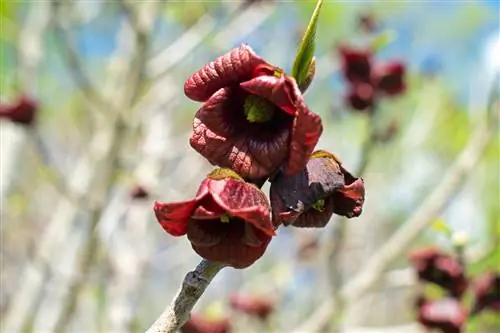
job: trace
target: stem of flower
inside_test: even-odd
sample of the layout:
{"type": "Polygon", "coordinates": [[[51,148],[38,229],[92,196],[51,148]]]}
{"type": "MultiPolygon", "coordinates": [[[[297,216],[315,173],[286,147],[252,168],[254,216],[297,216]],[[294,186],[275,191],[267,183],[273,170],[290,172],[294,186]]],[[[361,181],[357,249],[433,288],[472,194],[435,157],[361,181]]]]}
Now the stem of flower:
{"type": "Polygon", "coordinates": [[[170,305],[164,311],[145,333],[175,333],[189,320],[191,311],[196,303],[217,273],[224,267],[222,264],[211,262],[206,260],[202,260],[195,270],[187,274],[178,293],[170,305]]]}

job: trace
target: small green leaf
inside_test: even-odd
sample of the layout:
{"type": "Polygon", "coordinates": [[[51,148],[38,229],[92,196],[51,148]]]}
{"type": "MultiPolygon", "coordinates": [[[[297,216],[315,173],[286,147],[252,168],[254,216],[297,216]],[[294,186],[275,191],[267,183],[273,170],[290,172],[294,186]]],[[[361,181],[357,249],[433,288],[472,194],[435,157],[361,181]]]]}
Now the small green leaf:
{"type": "Polygon", "coordinates": [[[396,40],[398,36],[395,30],[387,30],[377,35],[371,40],[370,45],[370,49],[375,53],[380,50],[384,48],[396,40]]]}
{"type": "Polygon", "coordinates": [[[442,234],[446,235],[447,237],[451,237],[452,233],[452,232],[451,228],[447,225],[445,221],[441,219],[436,219],[431,225],[431,229],[442,234]]]}
{"type": "Polygon", "coordinates": [[[313,13],[308,26],[305,33],[300,45],[297,51],[291,75],[296,79],[298,86],[302,85],[307,78],[308,74],[310,70],[310,66],[314,55],[315,47],[316,28],[318,20],[319,14],[322,4],[323,0],[318,0],[316,7],[313,13]]]}

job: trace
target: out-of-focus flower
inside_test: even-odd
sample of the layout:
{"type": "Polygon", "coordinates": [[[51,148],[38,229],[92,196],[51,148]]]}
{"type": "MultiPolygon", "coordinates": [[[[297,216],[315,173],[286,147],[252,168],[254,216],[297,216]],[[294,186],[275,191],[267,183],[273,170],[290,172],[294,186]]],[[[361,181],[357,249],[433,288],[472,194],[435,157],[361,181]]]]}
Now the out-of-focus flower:
{"type": "Polygon", "coordinates": [[[363,110],[370,109],[371,111],[374,101],[374,97],[375,92],[372,85],[367,83],[360,83],[358,84],[351,85],[350,90],[346,98],[350,107],[356,110],[362,111],[363,110]]]}
{"type": "Polygon", "coordinates": [[[401,61],[391,61],[387,63],[376,63],[371,52],[367,50],[353,48],[343,44],[339,49],[342,75],[343,74],[348,84],[348,92],[345,97],[345,102],[351,108],[358,111],[371,110],[379,97],[386,96],[394,96],[402,94],[406,89],[405,79],[406,67],[401,61]]]}
{"type": "Polygon", "coordinates": [[[444,333],[460,333],[466,321],[468,315],[466,310],[458,300],[454,298],[448,298],[437,300],[425,300],[424,298],[420,297],[417,303],[418,309],[418,321],[427,328],[433,329],[437,329],[444,333]]]}
{"type": "Polygon", "coordinates": [[[371,79],[372,63],[373,61],[371,52],[367,50],[362,50],[353,48],[346,45],[342,45],[339,50],[341,58],[341,69],[344,76],[351,84],[366,83],[370,83],[371,79]]]}
{"type": "Polygon", "coordinates": [[[265,178],[281,168],[285,174],[295,174],[302,170],[309,156],[317,143],[322,132],[322,125],[320,117],[309,110],[305,103],[295,80],[287,75],[280,69],[267,63],[261,58],[247,45],[242,45],[208,64],[191,76],[184,85],[185,94],[191,99],[206,103],[198,110],[193,123],[193,133],[190,138],[190,145],[214,165],[230,168],[246,179],[253,180],[265,178]]]}
{"type": "Polygon", "coordinates": [[[475,296],[475,302],[473,307],[472,314],[477,314],[484,310],[488,309],[496,312],[500,312],[500,274],[491,272],[488,272],[476,280],[473,288],[475,296]]]}
{"type": "Polygon", "coordinates": [[[232,308],[243,313],[261,320],[265,322],[274,310],[274,301],[267,298],[262,297],[239,294],[234,294],[229,297],[229,302],[232,308]]]}
{"type": "Polygon", "coordinates": [[[143,187],[139,185],[134,185],[131,189],[129,193],[131,198],[134,199],[147,199],[149,196],[149,194],[147,190],[143,187]]]}
{"type": "Polygon", "coordinates": [[[225,318],[223,319],[209,319],[202,316],[198,314],[191,314],[191,318],[180,328],[180,332],[185,333],[227,333],[231,332],[231,326],[229,320],[225,318]]]}
{"type": "Polygon", "coordinates": [[[38,109],[38,105],[36,101],[30,98],[23,94],[16,102],[12,104],[0,104],[0,118],[4,118],[16,123],[27,126],[33,125],[36,120],[36,114],[38,109]]]}
{"type": "Polygon", "coordinates": [[[463,267],[455,258],[443,253],[436,247],[432,246],[414,251],[410,256],[410,261],[418,275],[419,280],[421,281],[433,283],[448,291],[453,297],[460,298],[466,290],[468,286],[468,281],[464,273],[463,267]]]}
{"type": "Polygon", "coordinates": [[[344,169],[340,161],[333,154],[319,149],[312,154],[304,170],[300,173],[294,176],[279,175],[272,180],[270,192],[272,207],[273,222],[277,227],[281,223],[298,227],[325,227],[333,213],[351,218],[361,215],[365,194],[364,183],[362,179],[353,177],[348,171],[344,169]]]}
{"type": "Polygon", "coordinates": [[[404,64],[400,61],[392,61],[385,64],[378,65],[374,69],[374,78],[373,76],[374,85],[378,91],[389,96],[392,96],[401,94],[405,91],[406,87],[404,80],[406,69],[404,64]]]}
{"type": "Polygon", "coordinates": [[[265,194],[253,184],[247,183],[233,171],[228,169],[216,169],[203,180],[194,199],[188,201],[172,203],[155,202],[154,211],[159,222],[165,231],[174,236],[181,236],[186,234],[193,248],[199,255],[208,260],[222,263],[235,268],[245,268],[261,257],[275,232],[270,217],[270,207],[269,202],[265,194]]]}

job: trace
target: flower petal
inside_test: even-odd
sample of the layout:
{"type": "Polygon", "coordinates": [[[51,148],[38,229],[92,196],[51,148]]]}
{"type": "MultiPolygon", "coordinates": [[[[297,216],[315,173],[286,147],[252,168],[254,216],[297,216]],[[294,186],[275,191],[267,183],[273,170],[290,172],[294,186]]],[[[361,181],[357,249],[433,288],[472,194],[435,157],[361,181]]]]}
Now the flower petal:
{"type": "Polygon", "coordinates": [[[189,219],[196,207],[199,201],[203,199],[208,193],[207,181],[204,179],[199,188],[196,197],[192,200],[180,202],[166,203],[155,201],[153,209],[157,219],[165,231],[174,236],[181,236],[187,233],[187,226],[189,219]]]}
{"type": "Polygon", "coordinates": [[[279,115],[277,120],[262,124],[252,124],[247,122],[244,117],[243,111],[239,112],[234,108],[241,107],[242,98],[235,89],[227,88],[220,90],[211,97],[197,113],[193,122],[193,132],[190,138],[190,145],[211,163],[223,167],[230,168],[246,179],[257,179],[267,177],[276,170],[285,161],[288,151],[289,128],[290,120],[284,119],[285,115],[279,115]]]}
{"type": "Polygon", "coordinates": [[[362,212],[362,209],[364,202],[365,191],[363,179],[356,179],[353,183],[349,184],[338,190],[332,194],[334,204],[333,208],[333,212],[338,215],[344,216],[350,218],[359,216],[362,212]]]}
{"type": "Polygon", "coordinates": [[[234,49],[211,62],[203,67],[191,76],[184,84],[184,91],[186,96],[195,101],[205,101],[220,89],[244,81],[248,80],[258,74],[259,66],[265,65],[272,67],[268,64],[254,52],[250,46],[244,44],[239,47],[234,49]]]}
{"type": "Polygon", "coordinates": [[[310,111],[304,101],[297,85],[293,84],[294,88],[296,115],[294,119],[293,126],[291,133],[288,160],[284,168],[284,173],[288,175],[293,175],[299,173],[305,166],[310,156],[318,142],[323,130],[322,122],[320,116],[310,111]]]}
{"type": "Polygon", "coordinates": [[[189,240],[193,246],[203,247],[207,247],[214,246],[220,243],[224,235],[222,233],[212,232],[212,228],[207,232],[207,227],[214,227],[220,224],[220,220],[218,219],[206,220],[195,220],[193,219],[189,221],[187,231],[189,240]]]}
{"type": "Polygon", "coordinates": [[[191,214],[195,208],[197,203],[196,199],[190,201],[171,203],[162,203],[155,200],[154,207],[154,212],[158,221],[166,232],[174,236],[181,236],[187,233],[187,226],[189,218],[191,214]]]}
{"type": "Polygon", "coordinates": [[[214,221],[197,221],[197,227],[202,230],[203,235],[207,241],[211,237],[220,237],[220,241],[217,244],[208,246],[202,245],[198,245],[199,242],[200,230],[195,230],[196,234],[192,234],[191,223],[188,233],[188,237],[192,244],[193,249],[202,257],[208,260],[221,263],[236,268],[245,268],[252,264],[263,255],[272,237],[269,236],[259,229],[254,228],[240,219],[235,218],[226,223],[222,223],[214,221]],[[247,234],[248,225],[253,228],[254,235],[247,234]],[[246,244],[252,238],[251,245],[246,244]],[[260,241],[257,243],[253,237],[260,241]]]}
{"type": "Polygon", "coordinates": [[[267,235],[272,236],[276,234],[270,217],[270,205],[266,196],[262,191],[252,184],[232,179],[226,179],[224,180],[211,180],[208,186],[210,192],[214,199],[220,206],[226,210],[229,215],[241,218],[241,219],[266,233],[267,235]]]}

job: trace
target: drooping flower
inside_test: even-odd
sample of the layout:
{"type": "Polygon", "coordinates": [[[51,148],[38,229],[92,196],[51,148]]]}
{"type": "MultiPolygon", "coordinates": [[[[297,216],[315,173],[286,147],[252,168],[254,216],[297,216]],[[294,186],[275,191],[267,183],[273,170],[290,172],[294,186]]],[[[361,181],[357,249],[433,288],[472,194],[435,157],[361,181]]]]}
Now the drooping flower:
{"type": "Polygon", "coordinates": [[[500,274],[491,272],[488,272],[476,280],[473,286],[473,290],[475,295],[475,300],[472,312],[473,314],[477,314],[484,310],[488,309],[500,313],[500,274]]]}
{"type": "Polygon", "coordinates": [[[186,234],[194,250],[205,259],[237,268],[245,268],[261,257],[275,232],[270,217],[270,207],[268,199],[262,191],[254,185],[246,182],[234,172],[228,169],[216,169],[203,180],[194,199],[188,201],[172,203],[165,203],[155,202],[154,211],[158,221],[166,232],[174,236],[181,236],[186,234]]]}
{"type": "Polygon", "coordinates": [[[301,173],[293,176],[279,175],[272,180],[270,192],[270,198],[272,205],[273,222],[277,227],[281,223],[298,227],[325,227],[333,213],[351,218],[361,215],[364,199],[364,183],[362,179],[353,177],[348,171],[344,169],[340,161],[332,154],[321,150],[314,152],[301,173]]]}
{"type": "Polygon", "coordinates": [[[406,89],[405,79],[406,69],[405,65],[399,61],[391,61],[387,63],[377,63],[373,57],[372,52],[365,49],[357,49],[343,44],[339,49],[341,66],[341,71],[347,82],[348,88],[348,92],[345,96],[345,103],[352,109],[360,111],[367,110],[373,110],[373,107],[380,97],[390,97],[402,94],[406,89]]]}
{"type": "Polygon", "coordinates": [[[344,76],[351,84],[367,83],[371,83],[371,77],[373,57],[372,53],[368,50],[358,49],[353,48],[346,45],[342,45],[339,50],[341,58],[341,69],[344,76]]]}
{"type": "Polygon", "coordinates": [[[191,146],[213,164],[232,169],[244,178],[250,180],[262,179],[276,172],[280,168],[288,175],[299,173],[317,143],[322,132],[321,118],[309,110],[305,103],[295,80],[287,75],[280,69],[267,63],[261,58],[247,45],[242,45],[208,64],[191,76],[186,82],[184,88],[186,96],[196,101],[205,102],[196,114],[193,124],[193,133],[190,138],[191,146]]]}
{"type": "Polygon", "coordinates": [[[412,253],[409,258],[417,274],[420,281],[429,282],[437,285],[444,289],[452,296],[456,298],[460,298],[466,290],[468,285],[468,281],[466,277],[462,266],[458,261],[458,260],[440,251],[437,247],[433,246],[417,250],[412,253]]]}
{"type": "Polygon", "coordinates": [[[427,328],[439,330],[444,333],[461,333],[468,315],[466,310],[460,302],[454,298],[446,298],[438,300],[427,300],[420,296],[417,302],[418,310],[418,321],[427,328]]]}
{"type": "Polygon", "coordinates": [[[232,308],[239,311],[263,321],[267,320],[274,310],[274,301],[264,297],[260,296],[254,296],[239,294],[234,294],[230,296],[229,302],[232,308]]]}
{"type": "Polygon", "coordinates": [[[381,64],[377,66],[375,66],[373,76],[374,85],[379,92],[386,95],[390,96],[399,95],[405,91],[406,87],[404,80],[406,69],[404,64],[400,61],[392,61],[385,64],[381,64]]]}
{"type": "Polygon", "coordinates": [[[36,112],[38,108],[36,101],[23,94],[16,102],[12,104],[0,104],[0,118],[5,118],[15,123],[23,125],[28,126],[32,125],[36,120],[36,112]]]}
{"type": "Polygon", "coordinates": [[[231,332],[231,326],[229,321],[227,318],[219,319],[209,319],[202,316],[198,314],[192,314],[190,318],[180,329],[180,333],[227,333],[231,332]]]}

